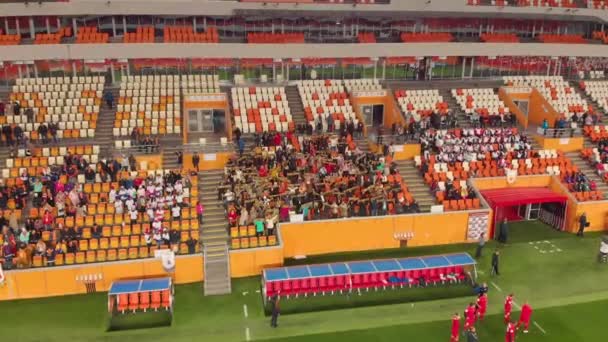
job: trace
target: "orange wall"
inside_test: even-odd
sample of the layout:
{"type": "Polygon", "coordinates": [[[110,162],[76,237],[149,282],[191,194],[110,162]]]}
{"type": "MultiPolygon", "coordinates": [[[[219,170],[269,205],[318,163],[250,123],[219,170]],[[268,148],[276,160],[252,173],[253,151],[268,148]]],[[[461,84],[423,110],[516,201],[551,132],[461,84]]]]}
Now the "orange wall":
{"type": "Polygon", "coordinates": [[[575,207],[574,215],[571,215],[567,221],[566,230],[573,233],[578,231],[579,227],[579,218],[585,211],[590,226],[585,229],[585,231],[603,231],[607,230],[606,223],[607,225],[608,205],[608,201],[604,200],[603,201],[578,202],[575,207]]]}
{"type": "Polygon", "coordinates": [[[231,277],[242,277],[259,275],[264,268],[275,267],[279,267],[283,265],[284,256],[283,255],[283,247],[277,247],[257,248],[237,250],[230,250],[230,265],[231,277]]]}
{"type": "Polygon", "coordinates": [[[139,166],[142,161],[146,161],[147,163],[147,169],[149,170],[153,170],[162,169],[163,167],[163,158],[162,154],[157,154],[159,155],[141,155],[135,156],[136,161],[138,165],[139,166]]]}
{"type": "Polygon", "coordinates": [[[474,187],[480,190],[496,189],[514,187],[547,187],[551,182],[551,176],[547,175],[540,175],[536,176],[517,176],[516,181],[512,184],[508,184],[506,177],[475,178],[472,180],[474,187]]]}
{"type": "Polygon", "coordinates": [[[284,250],[284,257],[288,258],[300,255],[313,255],[352,251],[357,251],[400,247],[400,242],[393,237],[396,232],[413,232],[415,237],[408,242],[408,246],[421,246],[458,243],[466,242],[466,234],[468,226],[468,212],[455,212],[451,213],[407,215],[359,219],[337,220],[321,222],[308,222],[300,224],[283,224],[280,229],[284,250]]]}
{"type": "Polygon", "coordinates": [[[520,93],[522,94],[508,94],[503,88],[499,88],[499,97],[505,104],[509,109],[511,113],[515,114],[518,121],[524,128],[528,128],[528,118],[524,112],[512,101],[516,100],[525,101],[529,101],[530,97],[530,94],[520,93]]]}
{"type": "Polygon", "coordinates": [[[534,123],[540,126],[545,118],[548,122],[550,127],[553,127],[556,119],[560,117],[560,115],[536,89],[533,89],[530,96],[529,109],[529,123],[534,123]]]}
{"type": "Polygon", "coordinates": [[[391,128],[393,123],[396,123],[403,126],[405,124],[405,120],[401,114],[400,110],[392,94],[387,90],[387,96],[365,97],[351,97],[351,102],[359,120],[363,119],[363,113],[359,110],[361,105],[377,105],[382,104],[384,107],[384,126],[387,128],[391,128]]]}
{"type": "MultiPolygon", "coordinates": [[[[212,170],[223,169],[225,165],[230,158],[234,154],[231,152],[219,152],[215,154],[215,160],[205,160],[204,154],[199,153],[200,160],[199,165],[199,170],[212,170]]],[[[193,153],[185,153],[183,156],[183,169],[193,169],[192,158],[193,153]]],[[[206,154],[210,156],[214,154],[212,154],[206,154]]]]}
{"type": "Polygon", "coordinates": [[[553,149],[560,150],[564,152],[569,152],[578,151],[582,149],[584,144],[584,137],[576,137],[568,138],[570,137],[562,138],[555,138],[545,137],[541,135],[535,135],[534,137],[537,142],[541,145],[543,149],[553,149]]]}
{"type": "MultiPolygon", "coordinates": [[[[96,287],[98,291],[107,291],[113,281],[128,278],[141,278],[167,276],[163,269],[159,259],[143,259],[124,262],[113,262],[89,264],[51,268],[43,268],[18,271],[11,271],[5,272],[6,282],[4,286],[0,287],[0,300],[10,300],[86,293],[85,285],[76,277],[96,275],[101,276],[101,280],[96,281],[96,287]]],[[[172,276],[175,282],[179,284],[203,281],[203,259],[201,255],[192,256],[180,256],[176,258],[176,271],[172,276]]]]}

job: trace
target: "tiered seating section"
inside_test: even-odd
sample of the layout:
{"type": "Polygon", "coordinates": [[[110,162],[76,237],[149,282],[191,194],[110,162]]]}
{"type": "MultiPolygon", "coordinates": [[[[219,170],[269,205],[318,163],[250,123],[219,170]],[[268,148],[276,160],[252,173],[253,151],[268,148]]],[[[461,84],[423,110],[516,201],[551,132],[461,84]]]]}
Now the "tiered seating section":
{"type": "MultiPolygon", "coordinates": [[[[350,103],[349,94],[345,88],[344,81],[340,80],[305,80],[296,82],[301,100],[304,108],[306,119],[313,127],[317,127],[317,123],[321,123],[323,131],[328,131],[327,116],[331,115],[336,129],[341,127],[343,123],[349,120],[355,122],[355,126],[358,121],[350,103]]],[[[369,84],[370,88],[373,85],[369,84]]]]}
{"type": "Polygon", "coordinates": [[[433,42],[449,42],[454,40],[454,36],[450,33],[434,32],[432,33],[401,33],[400,37],[402,42],[414,42],[418,43],[433,42]]]}
{"type": "Polygon", "coordinates": [[[166,43],[219,43],[219,35],[216,27],[209,27],[206,32],[199,33],[195,33],[192,26],[166,26],[164,29],[164,34],[163,41],[166,43]]]}
{"type": "MultiPolygon", "coordinates": [[[[108,202],[112,189],[123,189],[126,183],[138,182],[150,177],[160,177],[169,171],[158,170],[134,172],[119,171],[116,182],[102,182],[99,178],[93,183],[86,182],[82,174],[78,176],[77,185],[89,200],[83,215],[58,217],[58,207],[51,207],[54,219],[51,230],[43,230],[41,239],[49,249],[60,249],[64,252],[54,254],[54,263],[49,264],[46,255],[34,255],[31,262],[34,267],[88,263],[154,257],[154,251],[159,248],[154,240],[154,228],[147,213],[139,213],[137,223],[131,223],[129,212],[125,207],[123,214],[117,214],[114,204],[108,202]],[[66,241],[56,239],[66,236],[73,227],[77,234],[72,241],[76,241],[75,252],[70,252],[66,241]],[[101,234],[97,236],[93,229],[94,225],[101,227],[101,234]]],[[[196,209],[192,206],[190,198],[196,198],[198,194],[197,185],[198,181],[197,177],[190,177],[191,189],[184,187],[183,198],[184,206],[182,207],[180,220],[172,219],[170,209],[163,210],[159,216],[159,211],[155,211],[155,220],[160,221],[162,229],[179,231],[179,243],[167,245],[164,241],[160,249],[172,248],[177,254],[189,254],[189,247],[187,243],[191,237],[195,241],[199,241],[199,223],[196,213],[196,209]]],[[[28,217],[38,221],[45,213],[45,208],[31,208],[28,217]]],[[[63,184],[69,183],[65,174],[58,179],[63,184]]],[[[81,147],[67,147],[68,151],[78,152],[81,147]]],[[[201,251],[197,243],[194,247],[196,252],[201,251]]],[[[189,177],[185,171],[182,177],[189,177]]],[[[16,182],[20,179],[9,178],[16,182]]],[[[84,146],[85,151],[89,148],[84,146]]],[[[169,207],[174,205],[169,203],[169,207]]]]}
{"type": "MultiPolygon", "coordinates": [[[[33,148],[32,150],[18,149],[16,156],[6,159],[6,168],[2,169],[2,178],[6,180],[6,186],[12,186],[17,184],[16,179],[20,176],[25,173],[32,176],[41,176],[47,167],[64,165],[64,158],[67,154],[80,156],[88,163],[96,164],[99,160],[99,155],[100,147],[97,145],[76,145],[67,147],[55,147],[33,148]]],[[[83,181],[85,175],[79,175],[79,181],[83,181]]]]}
{"type": "Polygon", "coordinates": [[[19,101],[22,114],[31,108],[34,114],[34,122],[28,122],[25,115],[14,115],[10,113],[0,117],[0,124],[17,124],[22,127],[25,135],[32,140],[41,139],[38,132],[39,124],[58,123],[58,138],[75,138],[94,137],[100,108],[105,81],[105,76],[82,76],[78,77],[54,77],[17,79],[10,95],[10,101],[19,101]]]}
{"type": "Polygon", "coordinates": [[[517,43],[520,41],[517,35],[516,34],[504,33],[484,33],[480,35],[480,40],[484,42],[499,43],[517,43]]]}
{"type": "Polygon", "coordinates": [[[219,75],[182,75],[180,83],[183,94],[194,93],[220,93],[219,75]]]}
{"type": "Polygon", "coordinates": [[[442,284],[460,283],[468,278],[466,267],[474,265],[474,261],[467,253],[441,256],[431,256],[415,258],[376,260],[288,267],[263,270],[263,289],[265,297],[283,296],[288,298],[292,296],[304,296],[320,294],[330,294],[375,289],[391,289],[416,286],[424,286],[442,284]]]}
{"type": "Polygon", "coordinates": [[[447,115],[449,111],[448,104],[439,93],[438,89],[413,90],[399,89],[395,91],[395,96],[403,113],[408,116],[412,116],[416,121],[420,121],[423,118],[429,116],[435,112],[443,115],[447,115]]]}
{"type": "Polygon", "coordinates": [[[590,4],[590,7],[596,9],[608,9],[608,1],[604,0],[586,0],[587,3],[590,4]]]}
{"type": "Polygon", "coordinates": [[[592,113],[592,108],[588,105],[586,100],[581,98],[580,94],[573,89],[568,82],[564,80],[561,76],[505,76],[503,79],[505,83],[517,87],[534,87],[540,92],[554,109],[567,119],[569,119],[575,114],[580,115],[587,113],[592,113]]]}
{"type": "Polygon", "coordinates": [[[547,43],[570,44],[587,44],[586,40],[584,39],[582,35],[571,35],[549,34],[539,34],[537,37],[538,40],[543,43],[547,43]]]}
{"type": "Polygon", "coordinates": [[[536,153],[531,150],[531,145],[527,143],[527,137],[518,133],[517,128],[500,128],[496,129],[470,129],[462,130],[458,129],[447,131],[426,131],[421,138],[421,143],[427,148],[426,159],[416,156],[414,161],[424,176],[425,183],[429,185],[434,193],[438,203],[443,204],[445,211],[479,208],[479,201],[467,187],[465,181],[471,177],[490,177],[505,176],[506,169],[517,170],[518,175],[534,175],[538,174],[561,175],[574,175],[578,170],[574,164],[559,151],[553,150],[536,153]],[[439,150],[437,155],[430,153],[431,148],[439,150]]]}
{"type": "MultiPolygon", "coordinates": [[[[576,0],[489,0],[491,1],[483,0],[466,0],[467,4],[476,6],[481,5],[504,6],[534,7],[552,7],[573,8],[584,7],[577,4],[576,0]]],[[[597,1],[599,0],[592,0],[597,1]]]]}
{"type": "Polygon", "coordinates": [[[372,32],[361,32],[357,35],[357,39],[359,43],[376,43],[376,37],[374,33],[372,32]]]}
{"type": "Polygon", "coordinates": [[[231,249],[240,249],[273,246],[277,245],[277,240],[276,235],[260,236],[256,236],[255,226],[251,225],[246,226],[234,227],[230,227],[231,245],[231,249]]]}
{"type": "Polygon", "coordinates": [[[295,127],[288,102],[284,87],[233,87],[231,91],[235,127],[239,128],[244,133],[281,132],[293,131],[295,127]]]}
{"type": "Polygon", "coordinates": [[[476,113],[481,117],[488,118],[491,116],[498,116],[501,114],[509,113],[509,108],[504,105],[492,88],[475,88],[471,89],[452,89],[451,93],[459,105],[462,111],[469,115],[476,113]]]}
{"type": "MultiPolygon", "coordinates": [[[[607,150],[608,142],[608,131],[604,127],[603,133],[603,137],[597,141],[597,147],[591,148],[586,148],[581,150],[581,157],[589,162],[589,164],[594,167],[597,173],[605,183],[608,183],[608,148],[607,150]]],[[[581,194],[577,196],[577,200],[581,201],[582,200],[603,199],[603,194],[594,187],[589,186],[589,191],[585,191],[581,194]]]]}
{"type": "Polygon", "coordinates": [[[264,44],[275,44],[298,43],[305,43],[305,38],[303,33],[255,33],[251,32],[247,34],[247,43],[264,44]]]}
{"type": "Polygon", "coordinates": [[[124,34],[123,43],[155,43],[155,35],[153,26],[139,26],[136,28],[136,32],[132,33],[127,32],[124,34]]]}
{"type": "Polygon", "coordinates": [[[585,92],[604,112],[608,112],[608,81],[602,81],[597,80],[593,81],[581,81],[580,86],[585,92]]]}
{"type": "Polygon", "coordinates": [[[13,34],[15,35],[7,34],[3,34],[3,30],[1,28],[0,30],[0,45],[19,45],[21,41],[21,35],[19,34],[13,34]]]}
{"type": "Polygon", "coordinates": [[[40,33],[35,36],[34,44],[60,44],[63,38],[72,36],[72,27],[62,27],[58,32],[49,34],[42,34],[40,33]]]}
{"type": "Polygon", "coordinates": [[[97,27],[79,27],[77,32],[76,41],[77,44],[90,43],[98,44],[103,43],[108,43],[109,39],[109,33],[99,33],[97,27]]]}
{"type": "Polygon", "coordinates": [[[130,136],[134,128],[142,135],[152,135],[181,134],[180,75],[155,75],[153,76],[128,76],[121,82],[120,93],[113,132],[113,136],[130,136]]]}

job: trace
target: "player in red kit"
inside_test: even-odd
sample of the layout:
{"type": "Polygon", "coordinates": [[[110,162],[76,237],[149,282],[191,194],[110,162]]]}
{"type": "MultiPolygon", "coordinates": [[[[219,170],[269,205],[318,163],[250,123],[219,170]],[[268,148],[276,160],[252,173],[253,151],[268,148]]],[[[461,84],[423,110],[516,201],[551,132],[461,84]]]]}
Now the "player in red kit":
{"type": "Polygon", "coordinates": [[[479,296],[477,300],[478,312],[478,319],[482,321],[484,317],[487,309],[487,295],[488,294],[484,293],[479,296]]]}
{"type": "Polygon", "coordinates": [[[523,324],[524,327],[523,333],[528,333],[529,325],[532,312],[532,308],[526,301],[522,307],[518,324],[517,325],[518,330],[523,324]]]}
{"type": "Polygon", "coordinates": [[[504,307],[504,322],[506,323],[510,322],[510,318],[511,314],[513,299],[513,294],[509,294],[506,298],[505,300],[504,307]]]}
{"type": "Polygon", "coordinates": [[[516,328],[515,324],[509,321],[507,325],[505,337],[505,342],[515,342],[515,334],[516,328]]]}
{"type": "Polygon", "coordinates": [[[452,317],[451,335],[450,342],[457,342],[459,341],[460,321],[460,317],[458,313],[455,313],[452,317]]]}
{"type": "Polygon", "coordinates": [[[467,330],[474,326],[476,313],[475,312],[475,305],[471,302],[468,307],[465,310],[465,322],[464,329],[467,330]]]}

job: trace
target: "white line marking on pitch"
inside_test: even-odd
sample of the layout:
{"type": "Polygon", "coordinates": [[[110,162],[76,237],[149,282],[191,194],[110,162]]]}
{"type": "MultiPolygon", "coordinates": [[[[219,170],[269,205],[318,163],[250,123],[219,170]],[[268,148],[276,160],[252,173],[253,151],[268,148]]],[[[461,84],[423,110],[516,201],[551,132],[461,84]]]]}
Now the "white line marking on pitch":
{"type": "Polygon", "coordinates": [[[546,331],[535,321],[533,321],[533,323],[542,333],[546,335],[546,331]]]}
{"type": "Polygon", "coordinates": [[[513,305],[519,310],[521,310],[521,306],[514,301],[513,300],[513,305]]]}
{"type": "Polygon", "coordinates": [[[483,274],[481,275],[485,274],[485,272],[481,270],[476,271],[480,274],[483,274]]]}
{"type": "Polygon", "coordinates": [[[243,310],[245,318],[249,317],[248,316],[248,311],[247,306],[245,303],[243,306],[243,310]]]}
{"type": "Polygon", "coordinates": [[[242,292],[243,297],[244,296],[248,294],[248,291],[243,291],[245,292],[242,292]]]}
{"type": "Polygon", "coordinates": [[[249,327],[246,327],[245,331],[246,341],[250,341],[251,337],[250,336],[250,331],[249,327]]]}
{"type": "Polygon", "coordinates": [[[500,292],[502,292],[502,290],[497,284],[492,281],[491,280],[491,284],[500,292]]]}

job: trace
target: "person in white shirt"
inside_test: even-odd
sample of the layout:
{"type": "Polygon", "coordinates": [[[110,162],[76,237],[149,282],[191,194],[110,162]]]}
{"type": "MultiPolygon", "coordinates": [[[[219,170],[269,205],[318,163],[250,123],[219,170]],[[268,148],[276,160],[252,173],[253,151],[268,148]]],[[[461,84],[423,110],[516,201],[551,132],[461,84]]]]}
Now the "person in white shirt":
{"type": "Polygon", "coordinates": [[[138,215],[137,209],[136,211],[135,208],[133,208],[129,210],[130,221],[131,227],[135,224],[137,223],[138,215]]]}
{"type": "Polygon", "coordinates": [[[121,200],[117,200],[114,205],[115,207],[115,214],[120,215],[122,215],[124,212],[124,205],[122,201],[121,200]]]}
{"type": "Polygon", "coordinates": [[[181,214],[181,207],[178,205],[176,205],[171,208],[171,209],[173,220],[180,220],[181,214]]]}
{"type": "Polygon", "coordinates": [[[117,194],[115,189],[113,188],[109,191],[108,200],[110,204],[114,203],[116,198],[116,194],[117,194]]]}

